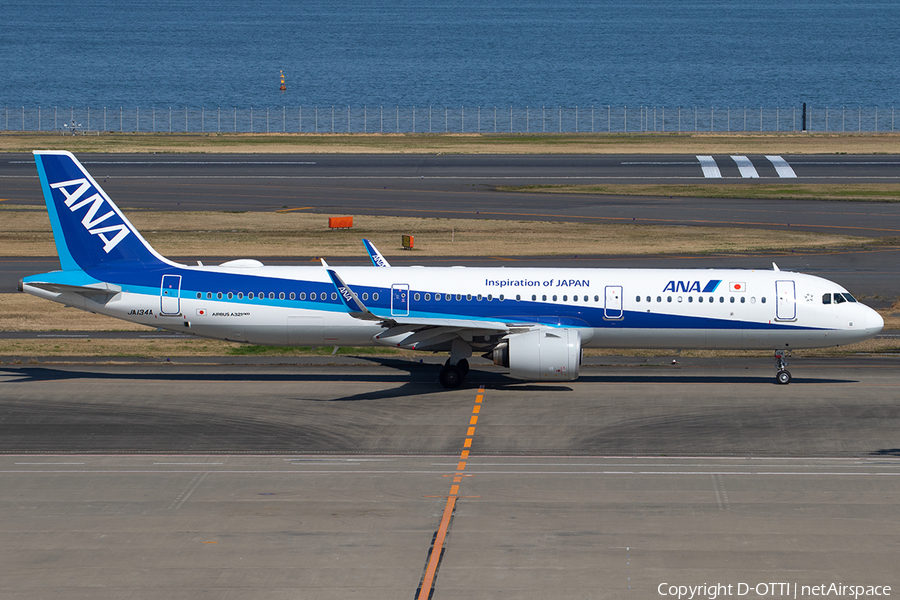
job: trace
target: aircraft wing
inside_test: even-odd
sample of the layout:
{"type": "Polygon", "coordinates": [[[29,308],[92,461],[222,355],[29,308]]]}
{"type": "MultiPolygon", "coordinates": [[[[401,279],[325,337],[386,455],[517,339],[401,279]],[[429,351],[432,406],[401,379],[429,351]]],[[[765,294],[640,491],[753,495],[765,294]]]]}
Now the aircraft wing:
{"type": "Polygon", "coordinates": [[[395,341],[397,346],[420,349],[446,342],[458,337],[470,342],[474,336],[481,336],[487,342],[492,339],[497,339],[513,331],[530,329],[532,325],[510,323],[498,321],[487,321],[468,319],[438,318],[421,318],[378,315],[365,306],[356,293],[342,280],[338,274],[322,261],[338,293],[350,315],[360,320],[379,321],[386,331],[378,335],[376,339],[395,341]]]}

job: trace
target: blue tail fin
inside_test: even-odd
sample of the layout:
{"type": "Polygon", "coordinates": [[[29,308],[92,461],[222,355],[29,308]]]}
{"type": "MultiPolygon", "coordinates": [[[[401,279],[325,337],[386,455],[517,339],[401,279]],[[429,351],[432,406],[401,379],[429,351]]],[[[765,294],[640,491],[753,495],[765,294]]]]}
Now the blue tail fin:
{"type": "Polygon", "coordinates": [[[147,267],[172,264],[157,253],[143,238],[75,157],[67,151],[34,151],[36,164],[44,195],[62,268],[66,271],[83,270],[102,266],[107,263],[135,262],[147,267]]]}

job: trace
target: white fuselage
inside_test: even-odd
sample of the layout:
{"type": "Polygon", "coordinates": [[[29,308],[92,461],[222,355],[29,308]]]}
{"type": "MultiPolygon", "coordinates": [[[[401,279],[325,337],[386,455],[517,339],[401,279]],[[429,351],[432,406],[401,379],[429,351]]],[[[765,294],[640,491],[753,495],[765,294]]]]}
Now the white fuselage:
{"type": "MultiPolygon", "coordinates": [[[[876,312],[857,302],[844,299],[845,290],[833,282],[805,274],[764,270],[451,268],[400,267],[340,267],[340,275],[378,314],[440,321],[447,318],[577,328],[585,347],[633,348],[795,349],[843,345],[866,339],[881,330],[884,322],[876,312]]],[[[317,267],[209,267],[177,265],[166,278],[179,284],[178,290],[164,294],[161,287],[120,284],[121,292],[98,302],[82,295],[51,292],[25,285],[28,293],[136,323],[213,338],[268,345],[333,345],[337,346],[398,345],[394,340],[376,339],[386,329],[380,323],[353,318],[343,307],[325,270],[317,267]]]]}

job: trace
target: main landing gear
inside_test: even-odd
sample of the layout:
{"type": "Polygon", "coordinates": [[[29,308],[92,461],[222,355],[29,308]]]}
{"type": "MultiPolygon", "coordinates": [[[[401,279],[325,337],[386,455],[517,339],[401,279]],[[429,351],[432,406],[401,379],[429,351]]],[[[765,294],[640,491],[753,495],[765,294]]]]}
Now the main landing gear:
{"type": "Polygon", "coordinates": [[[786,360],[786,356],[790,356],[790,351],[780,350],[775,350],[775,358],[777,371],[776,378],[777,383],[785,385],[790,383],[792,378],[791,373],[786,368],[787,364],[786,360]]]}
{"type": "Polygon", "coordinates": [[[460,387],[469,371],[469,364],[467,358],[472,356],[472,347],[466,342],[458,338],[452,341],[450,356],[441,370],[439,376],[439,381],[444,388],[453,389],[460,387]]]}
{"type": "Polygon", "coordinates": [[[439,375],[439,381],[444,388],[451,389],[459,388],[469,371],[469,365],[466,359],[459,360],[456,365],[451,365],[449,359],[442,368],[439,375]]]}

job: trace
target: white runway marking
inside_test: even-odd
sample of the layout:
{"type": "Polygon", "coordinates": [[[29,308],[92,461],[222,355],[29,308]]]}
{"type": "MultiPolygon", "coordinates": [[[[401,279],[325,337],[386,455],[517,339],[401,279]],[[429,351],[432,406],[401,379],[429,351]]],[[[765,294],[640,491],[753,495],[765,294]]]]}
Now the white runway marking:
{"type": "Polygon", "coordinates": [[[766,157],[774,166],[779,177],[786,178],[796,178],[797,176],[786,160],[779,156],[775,156],[767,155],[766,157]]]}
{"type": "Polygon", "coordinates": [[[720,171],[715,161],[712,156],[708,156],[698,155],[697,158],[699,161],[702,168],[704,177],[709,178],[721,178],[722,176],[720,171]]]}
{"type": "Polygon", "coordinates": [[[740,171],[741,177],[746,178],[759,178],[759,175],[752,163],[746,156],[732,156],[731,158],[735,161],[740,171]]]}

